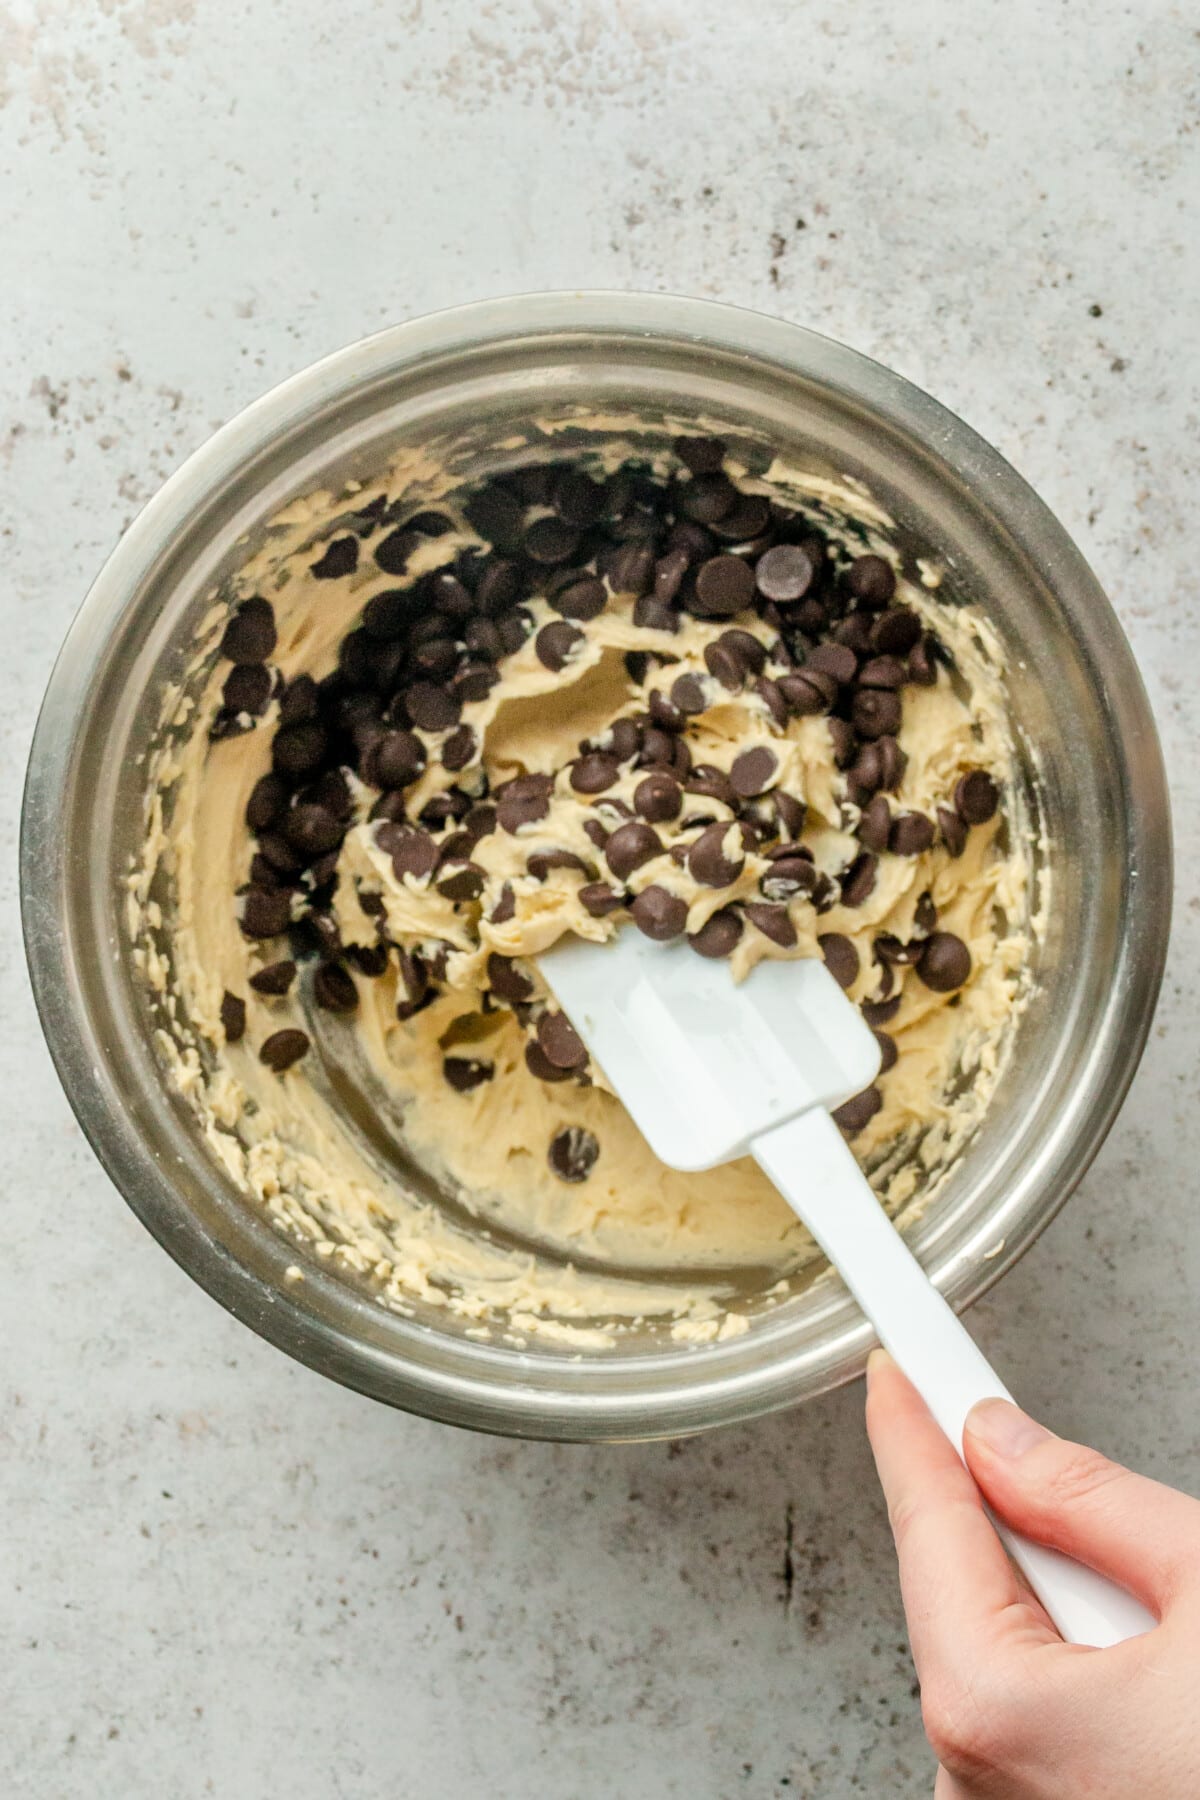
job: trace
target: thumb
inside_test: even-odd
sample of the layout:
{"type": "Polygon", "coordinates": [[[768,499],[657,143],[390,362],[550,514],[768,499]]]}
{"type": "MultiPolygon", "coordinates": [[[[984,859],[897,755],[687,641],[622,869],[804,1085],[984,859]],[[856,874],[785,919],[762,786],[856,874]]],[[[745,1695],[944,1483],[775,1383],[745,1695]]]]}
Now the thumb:
{"type": "Polygon", "coordinates": [[[1200,1502],[1131,1472],[1089,1448],[1058,1438],[1006,1400],[990,1399],[975,1404],[964,1427],[964,1455],[974,1479],[995,1512],[1011,1526],[1111,1578],[1160,1613],[1179,1589],[1186,1570],[1200,1570],[1200,1502]]]}

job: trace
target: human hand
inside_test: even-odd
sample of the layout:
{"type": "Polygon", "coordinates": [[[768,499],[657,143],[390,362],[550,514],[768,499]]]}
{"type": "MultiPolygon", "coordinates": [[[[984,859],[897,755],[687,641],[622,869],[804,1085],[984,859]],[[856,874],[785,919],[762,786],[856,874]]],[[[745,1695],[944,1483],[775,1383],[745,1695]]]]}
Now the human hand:
{"type": "Polygon", "coordinates": [[[915,1390],[886,1352],[875,1352],[868,1366],[867,1426],[896,1541],[902,1593],[921,1690],[924,1725],[939,1763],[934,1800],[1191,1800],[1200,1793],[1200,1735],[1196,1691],[1200,1654],[1200,1502],[1121,1468],[1089,1449],[1058,1439],[1005,1400],[981,1401],[968,1417],[963,1443],[970,1475],[915,1390]],[[983,1499],[1006,1524],[1089,1565],[1127,1588],[1161,1619],[1155,1631],[1103,1650],[1065,1644],[1006,1556],[984,1510],[983,1499]]]}

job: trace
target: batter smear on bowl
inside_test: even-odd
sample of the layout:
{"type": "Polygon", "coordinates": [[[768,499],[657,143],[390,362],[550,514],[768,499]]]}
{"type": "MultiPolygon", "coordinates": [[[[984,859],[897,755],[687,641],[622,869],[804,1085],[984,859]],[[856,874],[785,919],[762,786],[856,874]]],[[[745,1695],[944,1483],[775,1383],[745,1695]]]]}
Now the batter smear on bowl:
{"type": "Polygon", "coordinates": [[[229,1173],[320,1254],[373,1277],[387,1304],[435,1303],[487,1331],[602,1343],[627,1319],[662,1315],[677,1337],[700,1339],[747,1329],[747,1294],[780,1296],[816,1250],[752,1162],[684,1176],[656,1162],[529,960],[567,931],[600,941],[625,928],[729,962],[734,980],[762,959],[820,955],[880,1037],[881,1078],[836,1114],[890,1211],[926,1197],[988,1104],[1023,996],[1031,913],[1029,839],[994,634],[972,606],[938,598],[939,570],[905,566],[887,517],[862,490],[775,464],[756,478],[718,438],[689,434],[653,451],[619,432],[584,457],[564,461],[547,429],[537,458],[461,487],[430,456],[412,452],[372,487],[300,501],[279,517],[203,626],[190,676],[164,705],[164,737],[148,790],[148,853],[130,878],[130,924],[161,1014],[160,1045],[229,1173]],[[422,1195],[404,1181],[405,1157],[437,1185],[422,1195]]]}

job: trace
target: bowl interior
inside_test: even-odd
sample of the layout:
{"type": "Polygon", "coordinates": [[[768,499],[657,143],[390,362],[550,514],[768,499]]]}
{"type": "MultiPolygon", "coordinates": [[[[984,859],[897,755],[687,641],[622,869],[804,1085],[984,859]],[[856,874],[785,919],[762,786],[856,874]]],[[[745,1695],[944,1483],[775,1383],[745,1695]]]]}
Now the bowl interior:
{"type": "Polygon", "coordinates": [[[871,1335],[838,1282],[811,1280],[731,1343],[682,1348],[651,1327],[595,1355],[472,1342],[431,1309],[403,1319],[327,1268],[307,1266],[303,1284],[284,1279],[299,1256],[210,1160],[189,1111],[164,1085],[125,931],[120,881],[140,847],[145,768],[165,683],[177,679],[209,598],[288,498],[376,475],[403,445],[449,445],[457,470],[470,477],[520,458],[511,441],[537,419],[571,420],[556,448],[583,448],[591,430],[578,416],[633,413],[667,437],[684,421],[719,422],[724,435],[781,451],[811,471],[858,478],[892,515],[909,554],[932,554],[947,567],[945,595],[982,604],[1007,647],[1008,685],[1052,899],[1037,955],[1035,992],[989,1112],[909,1240],[942,1290],[963,1303],[1015,1257],[1062,1199],[1106,1129],[1141,1044],[1165,934],[1166,832],[1156,745],[1124,638],[1077,554],[1012,471],[937,406],[862,360],[800,332],[755,344],[753,326],[689,333],[566,323],[531,304],[523,316],[384,335],[298,378],[239,418],[162,490],[101,577],[64,651],[35,745],[24,839],[26,928],[47,1033],[84,1125],[117,1182],[156,1235],[227,1306],[295,1354],[379,1398],[492,1429],[581,1437],[679,1432],[776,1405],[844,1378],[860,1364],[871,1335]],[[1139,858],[1138,834],[1157,838],[1159,873],[1139,858]]]}

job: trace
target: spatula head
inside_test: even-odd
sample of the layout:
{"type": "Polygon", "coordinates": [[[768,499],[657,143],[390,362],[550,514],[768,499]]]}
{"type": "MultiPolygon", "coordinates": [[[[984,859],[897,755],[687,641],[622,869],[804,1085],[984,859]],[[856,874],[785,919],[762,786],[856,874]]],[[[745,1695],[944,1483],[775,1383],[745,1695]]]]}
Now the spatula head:
{"type": "Polygon", "coordinates": [[[869,1084],[879,1071],[880,1049],[872,1033],[821,961],[763,961],[739,984],[724,961],[701,958],[683,940],[659,945],[631,927],[606,944],[592,944],[570,936],[542,956],[539,963],[549,986],[658,1158],[669,1166],[688,1171],[706,1169],[740,1155],[757,1135],[816,1105],[836,1106],[869,1084]]]}

